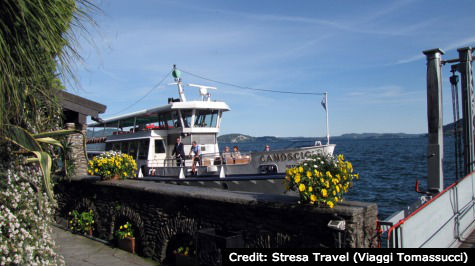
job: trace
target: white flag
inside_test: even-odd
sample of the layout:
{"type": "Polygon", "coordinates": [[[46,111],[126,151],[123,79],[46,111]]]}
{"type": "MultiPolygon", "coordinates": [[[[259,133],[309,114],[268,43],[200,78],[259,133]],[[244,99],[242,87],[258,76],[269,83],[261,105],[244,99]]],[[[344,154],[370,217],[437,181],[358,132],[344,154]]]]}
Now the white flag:
{"type": "Polygon", "coordinates": [[[327,110],[327,104],[325,94],[324,96],[321,103],[324,109],[327,110]]]}

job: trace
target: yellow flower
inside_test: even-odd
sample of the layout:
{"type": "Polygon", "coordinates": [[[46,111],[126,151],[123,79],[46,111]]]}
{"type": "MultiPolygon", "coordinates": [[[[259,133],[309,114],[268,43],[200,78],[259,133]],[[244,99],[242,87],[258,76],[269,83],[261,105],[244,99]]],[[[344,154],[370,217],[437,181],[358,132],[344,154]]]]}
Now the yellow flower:
{"type": "Polygon", "coordinates": [[[310,197],[310,199],[313,203],[314,202],[317,200],[316,196],[312,194],[310,197]]]}
{"type": "Polygon", "coordinates": [[[313,189],[310,185],[308,188],[309,193],[310,192],[314,191],[313,190],[313,189]]]}
{"type": "Polygon", "coordinates": [[[98,168],[95,168],[95,172],[97,173],[99,171],[98,168]]]}
{"type": "Polygon", "coordinates": [[[326,172],[326,176],[330,177],[331,178],[332,178],[332,174],[328,171],[326,172]]]}
{"type": "Polygon", "coordinates": [[[127,229],[128,225],[126,224],[125,223],[124,228],[127,229]]]}
{"type": "Polygon", "coordinates": [[[301,175],[297,174],[294,179],[296,183],[299,183],[300,181],[300,176],[301,175]]]}
{"type": "Polygon", "coordinates": [[[335,202],[338,202],[340,200],[338,199],[340,198],[336,197],[334,198],[335,202]]]}
{"type": "Polygon", "coordinates": [[[127,173],[125,172],[122,174],[126,177],[127,177],[127,173]]]}
{"type": "Polygon", "coordinates": [[[324,183],[325,182],[323,178],[320,178],[321,183],[324,183]]]}
{"type": "Polygon", "coordinates": [[[307,171],[306,176],[307,174],[308,179],[309,178],[312,176],[312,172],[311,171],[307,171]]]}
{"type": "Polygon", "coordinates": [[[339,193],[340,191],[340,187],[338,186],[336,186],[336,192],[339,193]]]}
{"type": "Polygon", "coordinates": [[[333,191],[332,195],[333,194],[334,197],[336,195],[336,191],[333,191]]]}
{"type": "Polygon", "coordinates": [[[321,192],[321,193],[323,197],[327,197],[328,196],[327,191],[326,189],[322,189],[321,192]]]}
{"type": "Polygon", "coordinates": [[[120,226],[120,230],[124,229],[123,228],[123,226],[120,226]]]}
{"type": "Polygon", "coordinates": [[[285,173],[287,177],[288,176],[291,175],[292,171],[291,168],[287,168],[285,173]]]}
{"type": "Polygon", "coordinates": [[[299,172],[302,173],[303,173],[304,170],[302,166],[299,167],[299,172]]]}
{"type": "Polygon", "coordinates": [[[305,185],[304,184],[300,184],[299,187],[299,191],[303,192],[304,190],[305,192],[305,185]]]}
{"type": "Polygon", "coordinates": [[[327,201],[327,205],[331,208],[335,207],[334,206],[334,203],[330,201],[327,201]]]}

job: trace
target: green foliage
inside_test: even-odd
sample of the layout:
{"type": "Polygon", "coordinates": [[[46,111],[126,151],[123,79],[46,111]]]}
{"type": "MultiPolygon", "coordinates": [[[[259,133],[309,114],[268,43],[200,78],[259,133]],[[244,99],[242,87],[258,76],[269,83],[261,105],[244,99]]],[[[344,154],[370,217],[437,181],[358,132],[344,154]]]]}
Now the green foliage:
{"type": "Polygon", "coordinates": [[[177,249],[173,250],[173,254],[176,255],[192,256],[196,256],[196,250],[195,245],[194,245],[192,240],[189,241],[189,242],[184,245],[178,247],[177,249]]]}
{"type": "Polygon", "coordinates": [[[132,225],[128,222],[125,224],[120,226],[119,229],[120,230],[117,230],[115,234],[118,239],[122,239],[134,237],[133,232],[132,225]]]}
{"type": "Polygon", "coordinates": [[[71,211],[73,212],[69,212],[69,225],[68,223],[69,228],[72,232],[79,233],[89,234],[92,229],[93,229],[94,221],[94,216],[92,210],[90,210],[87,212],[82,212],[80,213],[76,210],[71,211]]]}
{"type": "Polygon", "coordinates": [[[26,159],[28,163],[34,162],[38,162],[43,174],[43,183],[46,193],[53,202],[53,191],[51,183],[51,172],[52,160],[50,155],[44,151],[40,143],[55,145],[62,148],[62,143],[50,137],[53,136],[57,137],[77,133],[82,133],[76,130],[62,130],[37,134],[32,134],[26,130],[18,126],[12,125],[5,125],[0,131],[1,132],[0,137],[17,145],[21,148],[20,152],[28,154],[29,153],[33,154],[35,157],[26,159]]]}
{"type": "Polygon", "coordinates": [[[57,76],[71,77],[71,63],[80,56],[72,48],[75,41],[75,35],[69,30],[72,25],[84,29],[81,22],[90,17],[86,14],[96,8],[86,0],[65,0],[61,1],[53,0],[2,0],[0,4],[0,74],[0,126],[7,124],[19,125],[35,132],[39,131],[52,130],[51,125],[55,124],[59,114],[59,105],[56,99],[57,91],[63,88],[57,76]],[[56,67],[58,62],[61,70],[57,74],[56,67]]]}

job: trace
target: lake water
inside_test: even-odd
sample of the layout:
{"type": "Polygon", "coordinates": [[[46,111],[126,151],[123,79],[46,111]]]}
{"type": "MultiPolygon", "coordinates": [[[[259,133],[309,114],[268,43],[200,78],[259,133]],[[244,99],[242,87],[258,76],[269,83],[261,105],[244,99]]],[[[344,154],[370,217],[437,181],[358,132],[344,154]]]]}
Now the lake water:
{"type": "MultiPolygon", "coordinates": [[[[356,172],[360,173],[360,179],[344,198],[348,200],[352,200],[378,203],[379,219],[383,219],[391,214],[405,208],[421,196],[415,192],[416,180],[420,180],[421,189],[426,189],[427,171],[427,137],[417,138],[387,139],[366,139],[360,140],[336,139],[331,142],[336,144],[335,154],[344,154],[346,160],[351,162],[356,172]]],[[[453,183],[455,178],[454,141],[453,137],[445,137],[444,142],[444,174],[445,178],[444,185],[446,187],[453,183]]],[[[251,142],[237,144],[241,152],[263,150],[266,143],[251,142]]],[[[296,143],[288,141],[269,143],[272,149],[279,149],[288,147],[296,143]]],[[[236,143],[219,143],[221,149],[227,146],[233,147],[236,143]]],[[[300,145],[312,145],[311,141],[300,145]]]]}

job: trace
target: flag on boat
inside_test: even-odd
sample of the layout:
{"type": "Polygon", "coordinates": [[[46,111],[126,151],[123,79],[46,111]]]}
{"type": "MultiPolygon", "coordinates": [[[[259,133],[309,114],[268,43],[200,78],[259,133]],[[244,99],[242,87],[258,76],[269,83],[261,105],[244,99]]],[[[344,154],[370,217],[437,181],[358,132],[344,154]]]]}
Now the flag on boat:
{"type": "Polygon", "coordinates": [[[321,103],[324,109],[327,110],[327,109],[326,94],[325,96],[324,94],[324,96],[321,103]]]}

